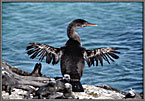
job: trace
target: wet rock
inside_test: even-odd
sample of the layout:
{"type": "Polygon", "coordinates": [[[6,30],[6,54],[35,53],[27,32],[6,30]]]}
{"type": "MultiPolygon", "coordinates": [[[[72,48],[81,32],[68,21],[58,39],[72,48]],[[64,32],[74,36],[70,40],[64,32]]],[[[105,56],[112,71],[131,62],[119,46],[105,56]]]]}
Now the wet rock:
{"type": "Polygon", "coordinates": [[[136,91],[131,88],[131,90],[125,95],[124,99],[142,99],[141,94],[137,93],[136,91]]]}

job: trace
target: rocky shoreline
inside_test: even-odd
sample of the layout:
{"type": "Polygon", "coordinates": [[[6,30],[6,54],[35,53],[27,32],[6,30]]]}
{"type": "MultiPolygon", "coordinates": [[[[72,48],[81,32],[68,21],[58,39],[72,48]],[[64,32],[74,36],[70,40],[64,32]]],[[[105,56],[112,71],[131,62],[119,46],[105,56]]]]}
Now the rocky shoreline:
{"type": "Polygon", "coordinates": [[[64,83],[62,78],[55,80],[57,79],[46,77],[45,75],[41,74],[41,65],[37,63],[32,73],[30,73],[20,70],[16,67],[12,66],[7,63],[3,61],[2,64],[2,99],[141,99],[143,98],[143,94],[139,94],[133,90],[132,89],[128,92],[126,92],[120,91],[107,85],[103,85],[99,86],[100,85],[95,86],[91,85],[83,85],[84,91],[85,92],[72,92],[71,84],[67,83],[64,83]]]}
{"type": "MultiPolygon", "coordinates": [[[[83,85],[83,86],[85,90],[84,92],[73,92],[74,98],[77,99],[122,99],[126,96],[125,95],[115,91],[107,90],[106,89],[93,86],[89,85],[83,85]]],[[[2,91],[2,98],[5,99],[27,99],[26,97],[26,96],[28,92],[24,90],[20,89],[14,88],[12,92],[11,91],[11,95],[7,92],[6,91],[2,91]]],[[[28,99],[34,99],[33,95],[30,95],[30,97],[28,99]]],[[[62,93],[58,93],[59,97],[60,96],[64,95],[62,93]]],[[[44,97],[43,99],[45,99],[44,97]]]]}

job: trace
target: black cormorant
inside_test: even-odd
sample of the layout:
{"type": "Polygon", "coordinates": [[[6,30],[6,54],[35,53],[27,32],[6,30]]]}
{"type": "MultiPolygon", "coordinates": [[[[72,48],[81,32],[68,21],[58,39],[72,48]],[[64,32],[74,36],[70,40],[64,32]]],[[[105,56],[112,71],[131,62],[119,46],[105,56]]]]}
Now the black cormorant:
{"type": "MultiPolygon", "coordinates": [[[[82,27],[93,26],[97,26],[97,24],[92,24],[82,19],[76,19],[70,23],[67,29],[67,34],[69,39],[63,47],[57,48],[45,44],[35,43],[30,43],[30,44],[27,48],[28,51],[27,52],[28,55],[32,55],[29,57],[33,59],[37,56],[40,56],[39,60],[42,61],[46,56],[46,63],[50,64],[52,60],[52,65],[57,64],[61,59],[61,71],[62,75],[67,74],[69,74],[72,82],[73,82],[79,82],[84,72],[85,60],[90,68],[91,65],[94,65],[98,66],[98,62],[99,60],[101,64],[103,67],[103,60],[107,61],[110,65],[109,59],[114,62],[115,61],[111,58],[118,59],[119,57],[113,53],[121,53],[115,50],[118,48],[109,47],[107,48],[99,48],[91,50],[87,50],[87,49],[81,46],[81,43],[79,35],[76,32],[77,29],[82,27]]],[[[76,84],[72,83],[71,83],[73,87],[73,91],[84,91],[75,89],[77,83],[76,84]]]]}

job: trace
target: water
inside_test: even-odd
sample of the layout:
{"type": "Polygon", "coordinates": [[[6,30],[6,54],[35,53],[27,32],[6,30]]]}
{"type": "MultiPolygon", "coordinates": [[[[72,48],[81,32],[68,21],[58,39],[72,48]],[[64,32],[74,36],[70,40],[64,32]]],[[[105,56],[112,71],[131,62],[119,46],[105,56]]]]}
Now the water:
{"type": "MultiPolygon", "coordinates": [[[[93,66],[89,68],[86,63],[85,67],[85,71],[81,80],[82,84],[98,85],[107,84],[113,87],[123,91],[127,91],[131,88],[135,89],[138,92],[142,92],[143,86],[143,50],[143,30],[143,23],[143,18],[142,3],[47,3],[28,3],[3,3],[2,8],[2,59],[12,65],[18,67],[23,70],[30,72],[33,70],[35,63],[39,62],[37,58],[33,60],[29,58],[27,54],[25,49],[29,42],[36,42],[50,45],[55,47],[59,47],[63,46],[68,39],[66,34],[66,30],[68,25],[72,20],[80,18],[89,21],[89,22],[98,24],[98,27],[87,27],[76,30],[80,35],[83,47],[89,49],[93,49],[101,47],[118,47],[122,49],[118,50],[121,52],[120,57],[116,62],[110,64],[110,65],[105,62],[103,67],[99,65],[97,68],[93,66]]],[[[60,67],[60,62],[56,65],[46,64],[44,60],[42,63],[42,73],[50,77],[61,76],[60,67]]]]}

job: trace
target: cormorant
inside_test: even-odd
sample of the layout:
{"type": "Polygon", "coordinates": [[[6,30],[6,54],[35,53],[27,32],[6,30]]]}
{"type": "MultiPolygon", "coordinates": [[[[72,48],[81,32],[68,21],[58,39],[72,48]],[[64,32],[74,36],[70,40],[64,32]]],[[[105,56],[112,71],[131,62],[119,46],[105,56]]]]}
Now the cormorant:
{"type": "Polygon", "coordinates": [[[96,62],[96,66],[98,66],[98,62],[99,60],[101,64],[103,67],[103,60],[107,61],[110,65],[109,59],[113,62],[115,61],[111,58],[117,59],[120,57],[116,55],[113,53],[117,53],[119,54],[121,52],[116,51],[117,48],[110,47],[106,48],[99,48],[91,50],[87,50],[87,49],[81,46],[81,43],[79,35],[76,32],[77,29],[82,27],[93,26],[97,26],[97,24],[92,24],[82,19],[76,19],[70,23],[67,29],[67,35],[69,39],[63,47],[57,48],[45,44],[35,43],[31,43],[29,44],[31,45],[27,46],[27,53],[28,55],[32,55],[29,57],[33,59],[37,56],[40,56],[39,60],[42,61],[46,56],[46,63],[50,64],[52,60],[52,65],[57,64],[61,59],[61,71],[62,75],[67,74],[69,74],[71,79],[72,89],[74,91],[84,91],[80,83],[80,86],[81,87],[76,87],[79,83],[84,71],[85,61],[86,61],[89,67],[92,65],[94,65],[96,62]],[[82,89],[83,90],[78,90],[78,89],[82,89]],[[75,83],[72,82],[77,82],[75,83]]]}

